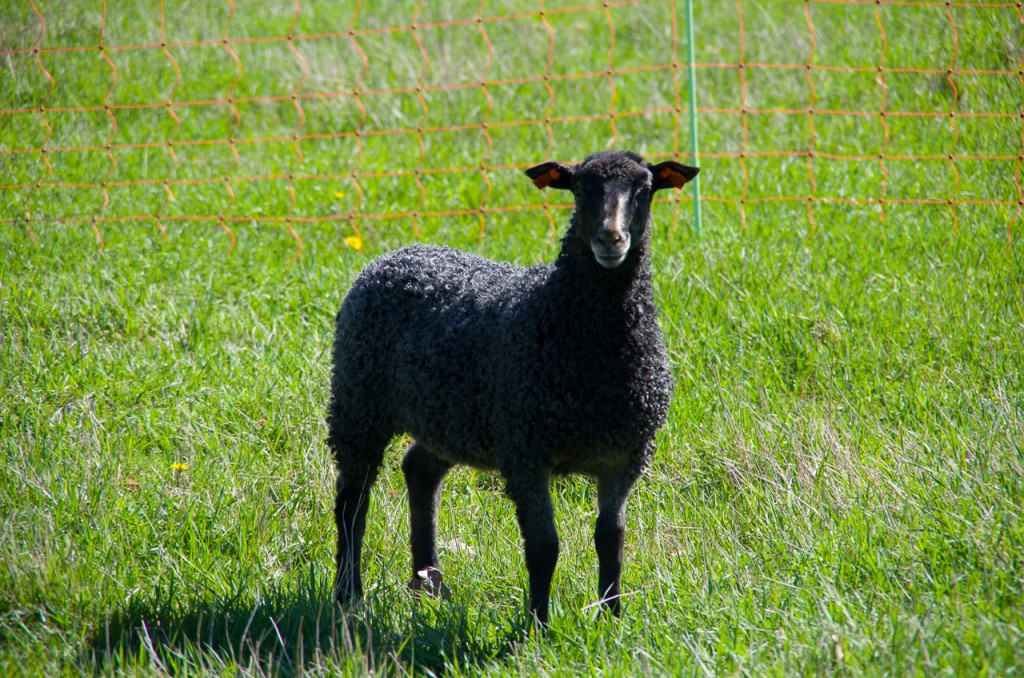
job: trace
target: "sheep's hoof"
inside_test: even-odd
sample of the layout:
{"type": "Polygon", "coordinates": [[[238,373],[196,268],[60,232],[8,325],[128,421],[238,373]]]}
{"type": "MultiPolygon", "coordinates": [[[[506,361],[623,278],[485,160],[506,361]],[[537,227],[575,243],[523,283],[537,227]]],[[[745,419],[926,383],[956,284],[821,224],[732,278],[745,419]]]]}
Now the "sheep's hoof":
{"type": "Polygon", "coordinates": [[[351,586],[347,586],[335,581],[333,592],[334,601],[343,609],[347,609],[357,605],[362,602],[362,594],[357,592],[353,591],[351,586]]]}
{"type": "Polygon", "coordinates": [[[447,601],[451,599],[451,591],[444,585],[441,571],[435,567],[431,567],[415,572],[408,585],[411,590],[416,594],[422,591],[447,601]]]}

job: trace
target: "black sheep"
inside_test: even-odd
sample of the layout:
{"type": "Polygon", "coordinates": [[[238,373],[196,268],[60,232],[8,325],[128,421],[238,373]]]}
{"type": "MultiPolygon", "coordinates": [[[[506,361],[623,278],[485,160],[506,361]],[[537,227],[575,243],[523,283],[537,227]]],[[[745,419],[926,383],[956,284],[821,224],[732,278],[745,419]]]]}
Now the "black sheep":
{"type": "Polygon", "coordinates": [[[599,508],[594,537],[599,563],[599,596],[604,605],[618,615],[625,507],[628,494],[652,456],[655,433],[665,422],[673,383],[656,315],[649,262],[651,196],[660,189],[683,186],[700,170],[670,161],[652,165],[630,152],[601,152],[574,166],[548,161],[525,171],[537,186],[572,190],[577,204],[556,262],[525,269],[444,248],[416,245],[393,252],[370,263],[356,279],[337,316],[328,422],[329,440],[338,469],[335,517],[338,533],[335,596],[342,605],[361,596],[360,557],[369,498],[386,446],[395,434],[408,433],[415,437],[402,462],[410,503],[412,587],[443,592],[436,547],[436,514],[442,479],[454,463],[499,471],[517,511],[529,576],[529,610],[543,624],[548,618],[550,586],[559,548],[549,488],[550,474],[581,473],[596,477],[599,508]]]}

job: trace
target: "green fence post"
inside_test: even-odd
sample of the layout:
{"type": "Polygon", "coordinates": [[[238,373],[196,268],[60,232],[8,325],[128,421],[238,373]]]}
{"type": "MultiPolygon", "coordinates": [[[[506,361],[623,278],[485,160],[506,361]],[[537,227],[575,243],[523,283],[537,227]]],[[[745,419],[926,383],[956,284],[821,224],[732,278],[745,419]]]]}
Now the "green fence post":
{"type": "MultiPolygon", "coordinates": [[[[699,166],[699,154],[696,85],[696,70],[692,4],[693,0],[685,0],[685,9],[687,26],[686,30],[689,68],[689,103],[691,146],[691,152],[694,165],[699,166]]],[[[702,221],[700,189],[700,179],[698,175],[692,182],[694,210],[694,230],[698,235],[702,229],[702,221]]]]}

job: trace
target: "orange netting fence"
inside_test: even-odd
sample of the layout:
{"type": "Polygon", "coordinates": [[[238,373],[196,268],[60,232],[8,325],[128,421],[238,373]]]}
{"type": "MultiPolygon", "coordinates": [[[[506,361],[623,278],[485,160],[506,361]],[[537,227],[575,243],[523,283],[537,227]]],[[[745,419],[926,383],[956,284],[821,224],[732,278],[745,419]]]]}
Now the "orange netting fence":
{"type": "MultiPolygon", "coordinates": [[[[470,223],[481,236],[494,221],[521,211],[541,211],[554,229],[551,210],[570,207],[559,197],[530,191],[519,170],[549,157],[569,162],[606,145],[635,148],[652,160],[675,157],[690,161],[687,87],[694,74],[702,147],[703,204],[720,220],[745,226],[762,206],[797,205],[812,230],[826,208],[854,209],[884,221],[892,210],[941,208],[955,232],[962,209],[986,208],[1011,236],[1024,204],[1024,18],[1020,2],[829,0],[699,3],[694,18],[695,64],[686,63],[687,29],[681,0],[492,0],[441,3],[289,0],[255,3],[231,0],[202,9],[158,0],[146,4],[115,0],[80,3],[28,0],[5,11],[0,47],[4,63],[0,100],[0,222],[22,226],[33,239],[41,227],[91,226],[102,246],[106,225],[131,222],[167,233],[167,224],[215,223],[234,240],[237,224],[266,223],[288,229],[301,252],[304,227],[331,222],[358,235],[365,226],[402,218],[415,234],[438,218],[470,223]]],[[[679,222],[690,194],[670,196],[679,222]]]]}

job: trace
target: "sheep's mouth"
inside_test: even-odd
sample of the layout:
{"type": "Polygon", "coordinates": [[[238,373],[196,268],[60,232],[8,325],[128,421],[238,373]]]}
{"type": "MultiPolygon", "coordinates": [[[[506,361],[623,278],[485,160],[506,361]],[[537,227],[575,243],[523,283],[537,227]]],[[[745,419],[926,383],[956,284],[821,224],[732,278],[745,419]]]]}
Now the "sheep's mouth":
{"type": "Polygon", "coordinates": [[[597,262],[603,267],[607,269],[612,269],[616,268],[625,260],[629,250],[625,250],[620,253],[611,253],[613,254],[599,252],[595,250],[594,255],[597,262]]]}

